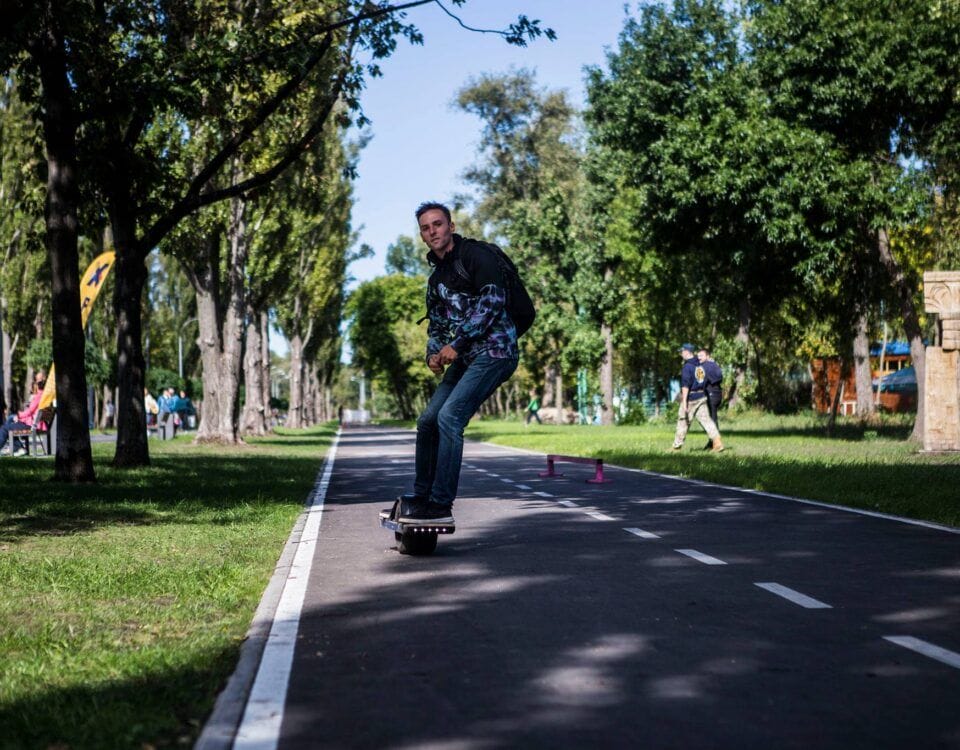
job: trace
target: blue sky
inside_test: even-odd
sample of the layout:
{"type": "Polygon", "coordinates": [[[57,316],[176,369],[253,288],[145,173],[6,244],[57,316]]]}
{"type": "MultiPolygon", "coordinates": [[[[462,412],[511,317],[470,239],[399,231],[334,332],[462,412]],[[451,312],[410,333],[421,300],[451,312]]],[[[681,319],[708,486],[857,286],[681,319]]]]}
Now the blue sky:
{"type": "Polygon", "coordinates": [[[541,38],[522,49],[507,44],[497,35],[467,32],[433,3],[410,11],[407,20],[417,25],[424,34],[424,46],[413,46],[402,40],[396,52],[382,63],[383,77],[369,80],[361,98],[363,110],[372,123],[369,129],[372,139],[360,157],[352,221],[361,242],[375,249],[375,258],[354,262],[349,271],[359,282],[384,273],[385,248],[401,234],[415,234],[414,208],[424,199],[449,200],[456,194],[470,191],[460,176],[475,159],[482,124],[475,117],[454,110],[455,93],[473,77],[523,67],[536,70],[538,84],[549,89],[566,89],[574,106],[584,106],[584,65],[606,65],[606,50],[614,50],[625,17],[624,0],[469,0],[460,10],[445,2],[468,26],[501,30],[522,13],[556,30],[556,42],[541,38]]]}

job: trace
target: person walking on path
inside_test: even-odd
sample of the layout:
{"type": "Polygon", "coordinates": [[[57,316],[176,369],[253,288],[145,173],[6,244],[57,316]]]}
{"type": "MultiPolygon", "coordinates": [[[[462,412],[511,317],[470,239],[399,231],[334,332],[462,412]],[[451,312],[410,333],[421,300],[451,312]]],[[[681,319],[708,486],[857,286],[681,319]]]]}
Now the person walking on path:
{"type": "MultiPolygon", "coordinates": [[[[709,348],[701,347],[697,353],[697,358],[704,370],[706,378],[706,390],[707,404],[710,417],[719,431],[719,425],[718,414],[719,406],[722,401],[722,370],[712,357],[709,348]]],[[[712,448],[712,440],[708,440],[703,450],[708,450],[712,448]]]]}
{"type": "Polygon", "coordinates": [[[542,421],[538,414],[540,407],[540,402],[536,390],[531,389],[530,394],[530,401],[528,404],[525,417],[525,425],[529,425],[532,419],[536,419],[537,423],[543,425],[542,421]]]}
{"type": "MultiPolygon", "coordinates": [[[[16,414],[11,414],[6,421],[0,424],[0,450],[6,450],[6,445],[9,433],[31,429],[37,417],[37,413],[42,396],[46,380],[45,372],[39,369],[34,376],[31,397],[27,407],[16,414]]],[[[27,450],[20,439],[15,438],[10,448],[14,456],[20,456],[26,454],[27,450]]]]}
{"type": "Polygon", "coordinates": [[[719,452],[724,449],[717,427],[710,417],[706,392],[706,374],[695,355],[697,348],[693,345],[688,343],[682,345],[679,351],[684,361],[681,373],[680,405],[673,449],[677,450],[681,449],[691,422],[695,417],[705,430],[712,443],[712,451],[719,452]]]}
{"type": "Polygon", "coordinates": [[[399,521],[404,522],[432,521],[438,523],[453,523],[452,506],[457,494],[463,449],[463,432],[470,419],[483,403],[517,368],[519,356],[516,328],[506,309],[506,281],[498,256],[486,244],[454,234],[455,226],[448,208],[441,203],[427,202],[417,207],[416,214],[421,238],[430,249],[426,259],[433,268],[427,287],[428,341],[426,351],[426,366],[442,379],[417,422],[414,490],[400,497],[399,521]]]}

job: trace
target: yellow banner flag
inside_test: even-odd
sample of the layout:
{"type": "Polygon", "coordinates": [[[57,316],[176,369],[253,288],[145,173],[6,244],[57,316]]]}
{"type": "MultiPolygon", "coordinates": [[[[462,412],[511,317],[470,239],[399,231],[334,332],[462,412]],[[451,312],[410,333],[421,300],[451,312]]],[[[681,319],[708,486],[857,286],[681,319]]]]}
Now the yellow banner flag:
{"type": "MultiPolygon", "coordinates": [[[[104,282],[114,263],[115,257],[115,252],[107,251],[95,258],[88,267],[82,277],[80,287],[81,313],[81,325],[85,328],[93,304],[99,294],[104,282]]],[[[51,405],[55,398],[55,377],[54,366],[51,365],[48,372],[45,386],[39,406],[40,410],[51,405]]]]}

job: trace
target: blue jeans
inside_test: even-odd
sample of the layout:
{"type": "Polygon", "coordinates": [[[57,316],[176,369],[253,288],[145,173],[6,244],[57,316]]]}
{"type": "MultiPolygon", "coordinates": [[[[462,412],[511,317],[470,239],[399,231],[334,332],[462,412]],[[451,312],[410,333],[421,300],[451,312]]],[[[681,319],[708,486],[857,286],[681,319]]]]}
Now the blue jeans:
{"type": "Polygon", "coordinates": [[[464,428],[481,405],[517,368],[518,360],[494,358],[482,353],[468,366],[456,359],[447,369],[433,396],[417,422],[415,493],[443,505],[452,505],[457,493],[462,460],[464,428]]]}
{"type": "MultiPolygon", "coordinates": [[[[10,415],[4,423],[0,424],[0,449],[5,445],[10,431],[17,431],[25,429],[29,429],[29,425],[21,422],[16,418],[16,415],[10,415]]],[[[23,442],[20,438],[15,438],[11,447],[14,450],[23,447],[23,442]]]]}

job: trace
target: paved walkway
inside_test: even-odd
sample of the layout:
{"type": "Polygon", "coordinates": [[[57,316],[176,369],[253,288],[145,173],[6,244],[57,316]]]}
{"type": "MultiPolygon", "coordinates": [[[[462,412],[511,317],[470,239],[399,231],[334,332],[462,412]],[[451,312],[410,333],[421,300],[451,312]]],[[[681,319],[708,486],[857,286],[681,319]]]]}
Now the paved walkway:
{"type": "MultiPolygon", "coordinates": [[[[233,703],[247,710],[235,747],[326,748],[899,748],[960,747],[960,534],[947,530],[607,466],[608,484],[587,484],[588,466],[558,465],[567,477],[540,480],[544,457],[484,444],[467,443],[455,535],[441,539],[433,557],[399,556],[391,533],[378,528],[377,512],[409,485],[413,466],[413,432],[361,428],[342,433],[332,467],[319,479],[315,504],[298,530],[281,565],[285,589],[252,696],[235,681],[233,703]]],[[[221,746],[230,746],[228,699],[220,702],[221,746]]],[[[218,747],[209,726],[198,747],[218,747]]]]}

